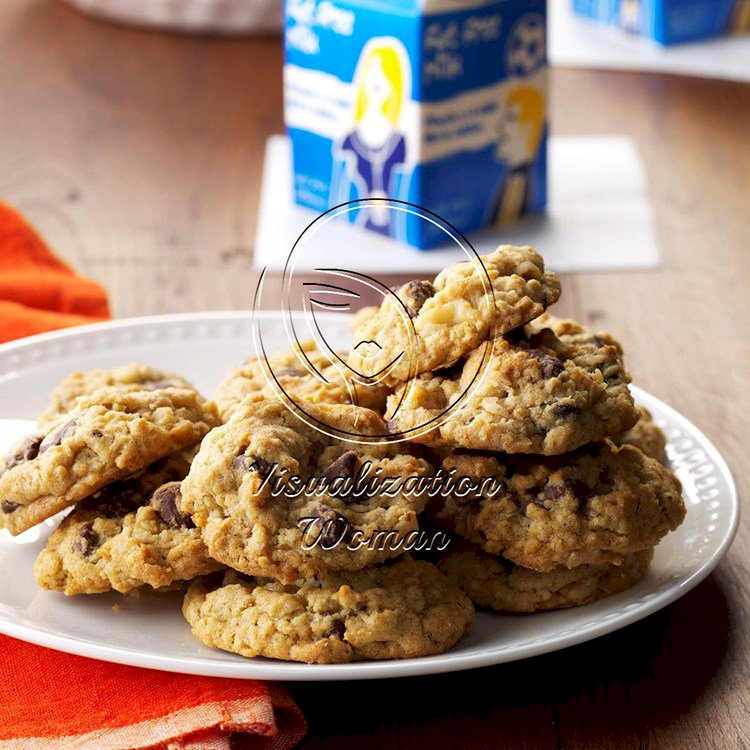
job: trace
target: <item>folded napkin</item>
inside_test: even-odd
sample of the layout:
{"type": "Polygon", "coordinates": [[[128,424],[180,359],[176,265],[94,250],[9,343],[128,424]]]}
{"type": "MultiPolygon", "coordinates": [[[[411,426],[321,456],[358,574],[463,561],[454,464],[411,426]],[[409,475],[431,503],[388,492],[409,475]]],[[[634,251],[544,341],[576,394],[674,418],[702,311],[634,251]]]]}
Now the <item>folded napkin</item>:
{"type": "Polygon", "coordinates": [[[70,268],[53,254],[42,239],[17,211],[0,201],[0,342],[64,327],[104,320],[109,317],[109,308],[106,294],[99,284],[76,275],[70,268]]]}
{"type": "MultiPolygon", "coordinates": [[[[254,681],[188,676],[118,665],[66,654],[0,635],[0,750],[128,750],[145,747],[161,750],[231,750],[257,749],[285,750],[297,743],[306,732],[303,716],[281,686],[254,681]]],[[[82,323],[106,319],[109,314],[107,296],[97,283],[80,278],[53,254],[41,238],[16,211],[0,202],[0,341],[82,323]]]]}
{"type": "Polygon", "coordinates": [[[116,665],[50,650],[0,635],[0,652],[3,656],[3,667],[0,671],[0,750],[119,750],[137,748],[180,750],[230,750],[230,734],[237,733],[231,741],[232,750],[259,748],[281,750],[292,747],[305,733],[304,721],[299,711],[281,687],[256,681],[198,677],[116,665]]]}

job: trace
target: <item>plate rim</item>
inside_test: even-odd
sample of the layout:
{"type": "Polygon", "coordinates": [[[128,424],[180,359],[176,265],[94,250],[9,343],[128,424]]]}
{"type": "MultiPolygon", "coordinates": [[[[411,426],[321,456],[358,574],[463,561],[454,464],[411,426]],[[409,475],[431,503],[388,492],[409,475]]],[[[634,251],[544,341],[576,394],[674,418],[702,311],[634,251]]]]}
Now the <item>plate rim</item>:
{"type": "MultiPolygon", "coordinates": [[[[77,655],[125,665],[193,675],[276,681],[324,681],[397,678],[460,671],[507,663],[571,647],[618,630],[640,620],[669,605],[698,585],[714,570],[733,542],[739,526],[740,506],[736,484],[728,464],[711,440],[691,421],[659,398],[636,386],[630,385],[635,399],[647,407],[654,405],[680,426],[698,437],[702,447],[726,481],[731,509],[726,529],[718,545],[686,579],[675,583],[632,610],[604,620],[590,623],[565,634],[519,646],[509,653],[498,654],[497,649],[487,649],[471,654],[447,652],[441,655],[402,660],[376,661],[326,665],[307,664],[269,660],[219,661],[212,662],[192,657],[175,657],[143,652],[29,628],[0,616],[0,633],[34,644],[77,655]]],[[[0,345],[0,356],[62,339],[105,331],[172,322],[186,324],[213,321],[252,321],[253,317],[277,318],[281,311],[270,310],[255,312],[232,310],[225,311],[192,312],[124,318],[43,333],[0,345]]],[[[341,321],[342,313],[328,313],[341,321]]]]}

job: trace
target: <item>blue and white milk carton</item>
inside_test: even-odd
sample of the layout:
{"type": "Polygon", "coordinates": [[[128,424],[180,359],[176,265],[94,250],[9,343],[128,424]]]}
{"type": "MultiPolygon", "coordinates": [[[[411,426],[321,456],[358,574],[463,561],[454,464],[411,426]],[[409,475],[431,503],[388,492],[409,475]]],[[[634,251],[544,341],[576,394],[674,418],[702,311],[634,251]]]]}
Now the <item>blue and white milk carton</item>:
{"type": "Polygon", "coordinates": [[[680,43],[730,33],[740,33],[750,31],[750,0],[572,0],[574,11],[579,14],[651,39],[665,45],[680,43]]]}
{"type": "MultiPolygon", "coordinates": [[[[285,0],[285,119],[293,150],[295,202],[320,212],[357,199],[388,198],[413,203],[430,210],[463,232],[509,222],[521,214],[543,212],[546,201],[547,100],[546,95],[546,0],[285,0]]],[[[424,249],[446,240],[442,230],[403,211],[389,211],[377,203],[345,214],[353,223],[424,249]]]]}

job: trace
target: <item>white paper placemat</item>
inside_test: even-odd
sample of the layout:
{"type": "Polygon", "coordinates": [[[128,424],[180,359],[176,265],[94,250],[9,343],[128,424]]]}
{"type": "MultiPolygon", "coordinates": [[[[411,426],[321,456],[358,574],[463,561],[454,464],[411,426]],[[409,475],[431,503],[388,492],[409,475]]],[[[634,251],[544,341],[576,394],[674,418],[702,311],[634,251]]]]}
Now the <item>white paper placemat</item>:
{"type": "Polygon", "coordinates": [[[549,21],[548,46],[550,64],[557,66],[652,71],[750,82],[750,34],[731,37],[722,37],[666,47],[649,40],[630,35],[620,30],[577,16],[570,7],[570,0],[551,0],[548,5],[549,21]]]}
{"type": "MultiPolygon", "coordinates": [[[[489,253],[500,243],[534,246],[543,254],[548,265],[558,271],[608,270],[656,267],[660,261],[660,253],[654,229],[652,210],[647,198],[645,172],[642,161],[633,141],[622,136],[578,136],[552,138],[549,146],[550,202],[548,216],[525,220],[509,231],[473,234],[470,238],[479,255],[489,253]]],[[[329,223],[309,241],[303,254],[296,258],[297,271],[336,267],[367,273],[437,272],[449,263],[466,258],[458,247],[417,250],[377,234],[337,221],[329,223]]],[[[267,143],[254,260],[256,267],[278,272],[283,269],[293,245],[303,231],[316,217],[315,212],[295,205],[292,200],[290,144],[285,136],[272,136],[267,143]]]]}

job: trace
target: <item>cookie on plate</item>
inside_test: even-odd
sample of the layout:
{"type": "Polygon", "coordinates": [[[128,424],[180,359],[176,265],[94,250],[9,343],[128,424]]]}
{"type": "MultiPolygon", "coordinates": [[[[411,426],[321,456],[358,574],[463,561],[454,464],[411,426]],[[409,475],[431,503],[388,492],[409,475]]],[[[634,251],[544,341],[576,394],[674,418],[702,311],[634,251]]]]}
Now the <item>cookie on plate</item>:
{"type": "Polygon", "coordinates": [[[560,454],[631,428],[639,418],[628,385],[630,378],[623,366],[620,345],[608,334],[591,332],[570,321],[563,321],[546,315],[473,351],[464,362],[445,374],[424,374],[404,385],[389,397],[387,414],[389,429],[412,440],[430,445],[518,453],[560,454]]]}
{"type": "Polygon", "coordinates": [[[222,566],[209,557],[199,532],[189,518],[179,511],[179,480],[185,476],[190,464],[185,456],[177,454],[153,465],[136,478],[112,483],[84,501],[65,518],[49,538],[34,565],[35,580],[43,589],[63,591],[66,595],[102,593],[113,590],[123,593],[148,585],[156,589],[219,570],[222,566]]]}
{"type": "Polygon", "coordinates": [[[565,608],[584,605],[625,590],[636,584],[646,573],[653,556],[653,550],[649,549],[626,555],[620,565],[605,563],[579,566],[574,568],[557,567],[548,572],[540,572],[521,567],[497,556],[490,555],[464,541],[451,546],[438,562],[439,570],[463,590],[476,605],[498,611],[522,613],[565,608]]]}
{"type": "Polygon", "coordinates": [[[90,394],[102,387],[134,385],[140,386],[144,390],[150,390],[174,387],[195,390],[188,381],[176,374],[156,369],[137,362],[133,362],[110,370],[100,369],[73,373],[58,384],[51,393],[49,407],[38,417],[38,424],[40,428],[71,410],[78,397],[90,394]]]}
{"type": "Polygon", "coordinates": [[[351,318],[350,327],[352,334],[356,332],[358,328],[366,323],[379,313],[380,308],[376,306],[366,306],[356,311],[351,318]]]}
{"type": "Polygon", "coordinates": [[[293,399],[319,403],[359,405],[382,413],[390,390],[384,384],[373,379],[356,376],[345,364],[346,354],[341,353],[341,361],[333,361],[331,357],[319,351],[313,342],[306,342],[293,350],[268,357],[267,361],[254,357],[241,366],[233,369],[215,391],[213,397],[223,421],[227,421],[241,401],[250,394],[259,393],[280,395],[286,393],[293,399]]]}
{"type": "Polygon", "coordinates": [[[341,663],[364,659],[400,659],[440,654],[452,647],[471,627],[474,621],[474,609],[469,599],[431,564],[406,558],[347,574],[327,574],[314,581],[301,581],[288,585],[265,579],[247,579],[231,571],[217,581],[197,581],[190,586],[183,603],[183,612],[196,638],[208,645],[250,657],[258,656],[311,663],[341,663]]]}
{"type": "Polygon", "coordinates": [[[89,496],[109,483],[129,477],[157,460],[196,443],[218,422],[214,405],[202,400],[195,391],[182,389],[142,390],[139,386],[103,387],[90,395],[79,398],[72,410],[16,444],[0,463],[0,525],[15,535],[89,496]]]}
{"type": "Polygon", "coordinates": [[[432,466],[407,452],[403,444],[389,444],[379,439],[387,430],[381,417],[373,411],[350,405],[305,404],[305,420],[291,406],[257,394],[246,398],[236,409],[230,421],[207,435],[182,487],[182,507],[201,529],[211,557],[250,575],[270,577],[289,583],[331,570],[356,570],[397,555],[404,551],[393,540],[417,529],[417,514],[423,510],[426,493],[408,485],[407,479],[430,475],[432,466]],[[376,476],[379,481],[375,488],[368,482],[376,476]],[[390,480],[386,491],[384,479],[390,480]]]}
{"type": "Polygon", "coordinates": [[[618,448],[608,441],[587,446],[567,455],[553,457],[476,454],[456,452],[445,459],[441,468],[455,478],[466,477],[474,483],[446,488],[445,497],[430,503],[428,510],[433,520],[492,554],[502,556],[521,566],[545,572],[560,566],[573,568],[581,565],[607,563],[622,564],[629,554],[654,547],[662,537],[679,526],[686,515],[679,480],[665,467],[631,446],[618,448]]]}
{"type": "Polygon", "coordinates": [[[352,369],[364,376],[377,377],[392,384],[405,381],[420,373],[434,371],[450,365],[489,339],[520,326],[537,317],[560,297],[560,284],[557,275],[545,271],[543,258],[531,248],[505,245],[475,262],[456,263],[443,270],[433,281],[412,281],[385,297],[377,314],[361,313],[353,338],[354,345],[348,361],[352,369]]]}
{"type": "Polygon", "coordinates": [[[652,416],[646,408],[639,405],[637,409],[639,413],[639,419],[633,428],[619,435],[613,437],[613,442],[618,445],[631,445],[641,450],[644,454],[665,464],[667,458],[666,451],[667,439],[663,432],[653,420],[652,416]]]}

